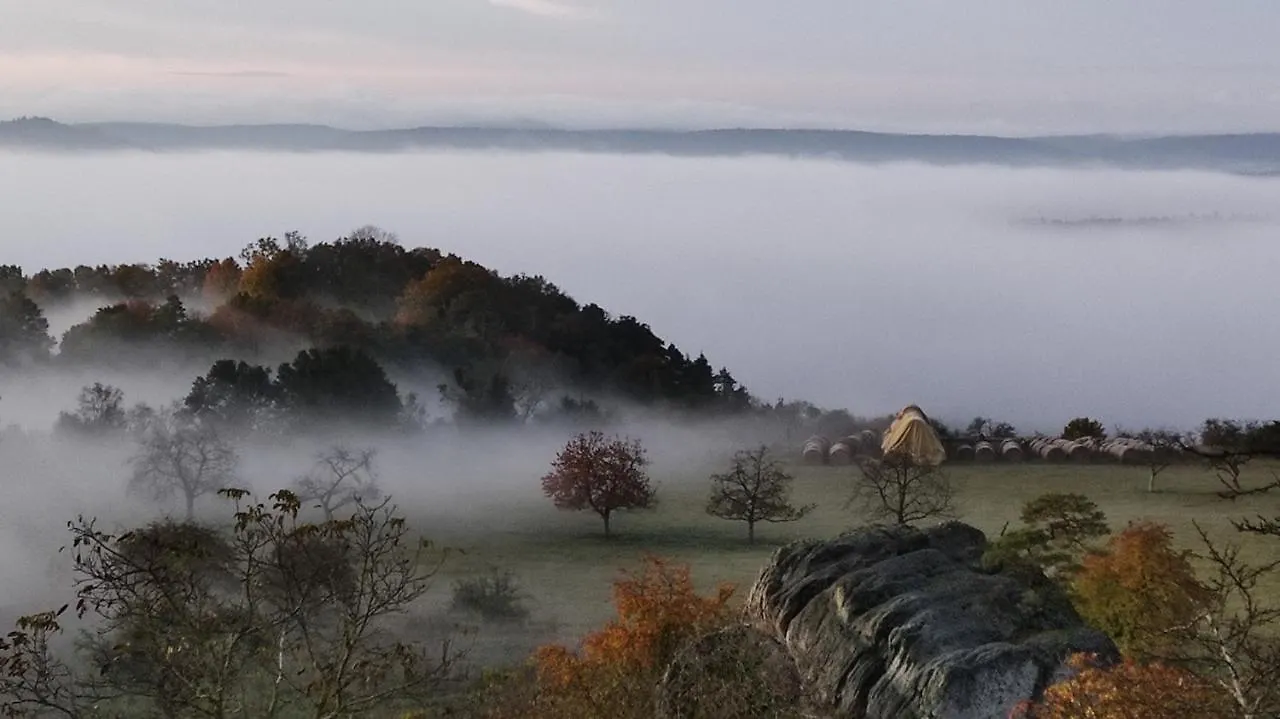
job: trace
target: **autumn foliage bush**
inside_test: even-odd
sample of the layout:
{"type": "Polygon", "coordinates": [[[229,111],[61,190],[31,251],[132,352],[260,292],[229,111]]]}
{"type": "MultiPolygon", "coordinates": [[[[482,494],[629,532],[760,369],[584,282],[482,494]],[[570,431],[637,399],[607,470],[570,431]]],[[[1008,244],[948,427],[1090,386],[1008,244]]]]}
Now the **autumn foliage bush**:
{"type": "Polygon", "coordinates": [[[1018,707],[1011,715],[1011,719],[1219,719],[1233,715],[1230,704],[1222,693],[1211,683],[1188,671],[1161,664],[1142,664],[1130,659],[1112,667],[1098,667],[1089,655],[1075,655],[1070,662],[1076,674],[1069,680],[1049,687],[1039,702],[1018,707]]]}
{"type": "Polygon", "coordinates": [[[521,716],[536,717],[652,717],[654,709],[654,689],[665,666],[681,647],[728,621],[730,600],[736,587],[722,583],[713,593],[704,596],[696,592],[689,567],[660,557],[645,556],[638,571],[627,572],[614,583],[614,602],[618,616],[603,628],[585,637],[578,652],[559,645],[541,647],[534,656],[537,694],[521,716]]]}
{"type": "Polygon", "coordinates": [[[1171,642],[1172,630],[1194,621],[1199,610],[1208,600],[1207,590],[1197,579],[1190,560],[1190,552],[1174,549],[1172,532],[1165,526],[1148,522],[1133,523],[1110,538],[1104,551],[1087,555],[1071,584],[1074,605],[1086,621],[1111,636],[1125,655],[1144,659],[1162,655],[1171,642]]]}

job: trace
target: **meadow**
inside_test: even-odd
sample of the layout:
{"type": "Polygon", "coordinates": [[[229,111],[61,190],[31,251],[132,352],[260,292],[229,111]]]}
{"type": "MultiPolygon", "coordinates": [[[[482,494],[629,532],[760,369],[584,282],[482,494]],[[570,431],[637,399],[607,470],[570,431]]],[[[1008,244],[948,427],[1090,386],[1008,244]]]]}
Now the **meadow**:
{"type": "MultiPolygon", "coordinates": [[[[712,518],[704,512],[709,485],[706,477],[720,466],[666,474],[654,472],[660,499],[655,510],[623,514],[615,519],[615,538],[604,540],[598,516],[588,513],[559,512],[547,501],[534,504],[528,496],[515,502],[510,493],[483,508],[472,507],[465,522],[451,520],[448,513],[412,511],[411,519],[437,542],[461,550],[447,563],[444,578],[450,580],[499,568],[513,573],[528,593],[533,617],[527,631],[480,632],[475,638],[476,659],[514,658],[543,640],[573,643],[582,635],[612,618],[611,583],[622,569],[634,567],[646,552],[688,563],[697,582],[708,590],[721,581],[735,583],[741,600],[773,551],[780,545],[796,539],[833,537],[864,522],[853,509],[844,508],[857,469],[849,467],[791,465],[787,468],[795,476],[793,496],[796,504],[816,504],[816,510],[796,523],[759,526],[757,544],[748,545],[744,524],[712,518]]],[[[1241,535],[1232,528],[1230,519],[1280,514],[1280,496],[1264,495],[1230,501],[1217,497],[1218,482],[1206,464],[1196,462],[1170,467],[1160,474],[1158,492],[1147,492],[1148,468],[1139,466],[1050,464],[949,464],[944,467],[956,490],[957,519],[978,527],[994,539],[1006,524],[1016,528],[1023,503],[1048,492],[1086,494],[1105,512],[1113,533],[1133,521],[1152,521],[1171,527],[1181,548],[1199,549],[1194,523],[1199,523],[1216,542],[1239,542],[1247,559],[1258,560],[1276,556],[1275,540],[1241,535]]],[[[1268,481],[1280,465],[1256,460],[1241,475],[1247,485],[1268,481]]],[[[537,477],[530,475],[530,494],[537,490],[537,477]]],[[[435,593],[437,600],[448,601],[448,590],[435,593]]]]}

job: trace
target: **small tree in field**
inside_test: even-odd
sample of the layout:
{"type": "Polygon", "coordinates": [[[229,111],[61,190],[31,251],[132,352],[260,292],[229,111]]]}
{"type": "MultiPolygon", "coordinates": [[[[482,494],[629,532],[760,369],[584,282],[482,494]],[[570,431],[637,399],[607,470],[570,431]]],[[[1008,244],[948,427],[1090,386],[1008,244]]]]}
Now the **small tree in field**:
{"type": "Polygon", "coordinates": [[[1181,453],[1183,447],[1187,442],[1183,434],[1172,430],[1147,429],[1138,433],[1136,437],[1150,447],[1147,456],[1147,464],[1149,471],[1148,492],[1155,493],[1158,475],[1173,464],[1181,453]]]}
{"type": "Polygon", "coordinates": [[[217,492],[234,482],[239,459],[234,449],[212,426],[189,418],[173,411],[153,421],[139,441],[138,451],[130,461],[134,470],[128,486],[131,491],[144,493],[159,502],[180,494],[184,499],[187,519],[194,518],[194,503],[197,498],[217,492]]]}
{"type": "Polygon", "coordinates": [[[649,461],[639,441],[615,437],[607,438],[598,430],[578,435],[568,442],[553,462],[551,472],[542,478],[543,492],[552,499],[557,508],[575,511],[590,510],[602,517],[606,539],[611,536],[611,517],[617,510],[650,508],[655,504],[656,495],[645,469],[649,461]]]}
{"type": "Polygon", "coordinates": [[[1102,423],[1097,420],[1086,417],[1080,417],[1071,420],[1064,428],[1062,438],[1066,440],[1074,440],[1087,438],[1106,439],[1106,433],[1102,423]]]}
{"type": "Polygon", "coordinates": [[[706,512],[711,515],[728,520],[746,522],[749,543],[755,543],[755,525],[760,522],[780,523],[797,521],[813,510],[813,505],[798,507],[792,505],[789,497],[793,477],[781,469],[778,463],[769,456],[768,447],[762,446],[757,449],[736,453],[729,472],[711,475],[712,489],[706,512]]]}
{"type": "Polygon", "coordinates": [[[916,462],[906,455],[895,454],[881,460],[865,459],[858,463],[859,474],[850,498],[846,504],[847,508],[858,508],[872,521],[890,520],[896,524],[905,525],[930,519],[944,519],[954,516],[953,489],[949,479],[938,467],[916,462]]]}

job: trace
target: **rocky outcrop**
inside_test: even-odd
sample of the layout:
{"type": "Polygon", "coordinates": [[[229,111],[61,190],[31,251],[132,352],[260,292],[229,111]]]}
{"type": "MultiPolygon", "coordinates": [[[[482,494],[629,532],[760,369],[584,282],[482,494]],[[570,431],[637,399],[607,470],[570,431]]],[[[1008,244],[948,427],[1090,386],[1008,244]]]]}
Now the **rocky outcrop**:
{"type": "Polygon", "coordinates": [[[982,569],[981,559],[987,540],[979,530],[958,522],[923,530],[906,527],[871,527],[828,541],[801,542],[779,549],[760,575],[747,600],[746,615],[755,630],[777,641],[794,663],[808,701],[826,716],[853,719],[1004,719],[1019,702],[1033,698],[1048,685],[1069,676],[1064,660],[1075,652],[1097,653],[1102,661],[1113,661],[1119,656],[1111,639],[1084,625],[1061,590],[1041,576],[982,569]]]}

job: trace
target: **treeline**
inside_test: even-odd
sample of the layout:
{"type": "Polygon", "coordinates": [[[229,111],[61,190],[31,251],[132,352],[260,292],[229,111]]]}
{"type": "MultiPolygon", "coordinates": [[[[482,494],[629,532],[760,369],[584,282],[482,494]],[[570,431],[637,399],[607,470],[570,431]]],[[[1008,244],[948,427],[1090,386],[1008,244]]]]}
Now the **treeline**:
{"type": "Polygon", "coordinates": [[[588,397],[610,397],[636,404],[712,413],[734,413],[751,409],[755,401],[726,368],[715,369],[705,356],[689,357],[633,316],[612,316],[596,304],[579,304],[541,276],[503,276],[478,264],[431,249],[404,249],[392,235],[367,227],[339,240],[311,245],[297,233],[255,241],[234,258],[50,269],[28,275],[16,266],[0,267],[0,366],[132,367],[161,358],[187,361],[230,359],[261,365],[291,357],[301,349],[320,352],[341,349],[353,356],[367,356],[397,374],[444,371],[449,378],[441,392],[465,414],[486,419],[527,417],[547,407],[580,408],[588,397]],[[50,335],[46,313],[87,303],[99,306],[87,320],[66,330],[58,343],[50,335]]]}

